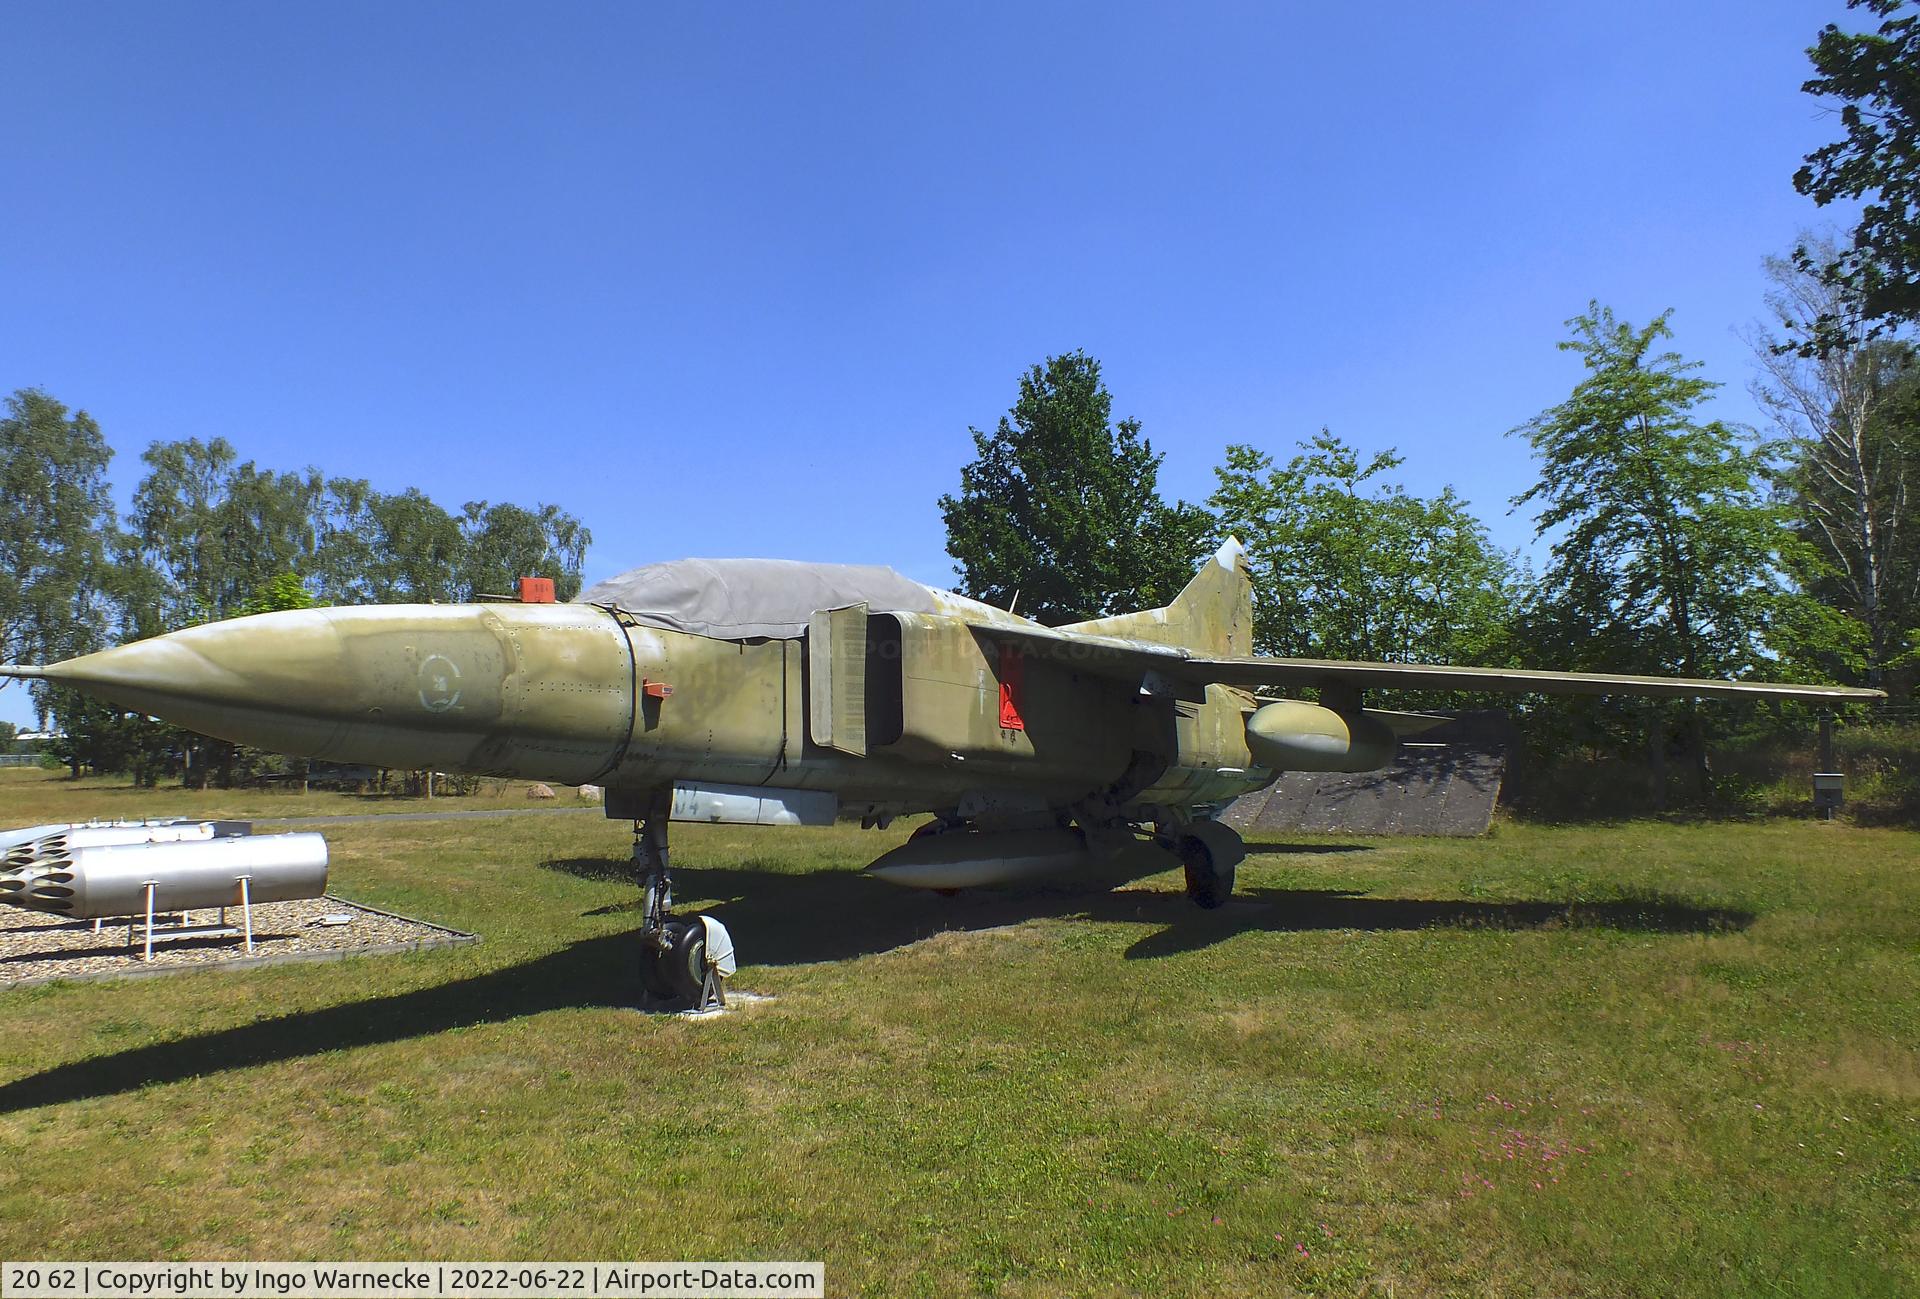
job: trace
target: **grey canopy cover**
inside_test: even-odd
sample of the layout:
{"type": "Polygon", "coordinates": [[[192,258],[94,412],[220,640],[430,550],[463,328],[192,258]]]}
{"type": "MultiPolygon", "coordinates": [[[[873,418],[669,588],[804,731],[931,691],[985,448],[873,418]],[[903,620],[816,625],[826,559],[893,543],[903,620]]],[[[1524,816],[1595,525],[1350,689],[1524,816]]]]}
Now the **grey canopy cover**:
{"type": "Polygon", "coordinates": [[[612,606],[644,623],[722,639],[793,638],[805,633],[812,612],[865,603],[875,612],[936,612],[933,591],[885,566],[865,566],[764,559],[684,559],[640,567],[593,585],[577,596],[577,602],[612,606]]]}

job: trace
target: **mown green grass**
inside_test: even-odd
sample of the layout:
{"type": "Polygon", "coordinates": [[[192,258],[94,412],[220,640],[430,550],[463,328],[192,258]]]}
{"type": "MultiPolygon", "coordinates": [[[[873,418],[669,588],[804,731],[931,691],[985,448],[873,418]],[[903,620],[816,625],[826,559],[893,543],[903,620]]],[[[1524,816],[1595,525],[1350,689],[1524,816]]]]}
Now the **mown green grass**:
{"type": "MultiPolygon", "coordinates": [[[[1504,826],[1486,841],[1304,840],[1262,845],[1242,868],[1242,900],[1219,914],[1193,911],[1170,873],[1098,888],[942,898],[893,890],[855,872],[901,833],[675,827],[680,901],[715,908],[742,947],[740,986],[776,1000],[698,1024],[637,1015],[625,827],[585,817],[338,826],[335,887],[352,897],[484,934],[478,947],[300,966],[0,993],[0,1257],[825,1258],[832,1294],[1896,1294],[1920,1292],[1920,870],[1913,833],[1800,823],[1559,829],[1504,826]]],[[[14,787],[0,780],[0,824],[15,824],[14,787]]]]}
{"type": "Polygon", "coordinates": [[[0,768],[0,809],[8,826],[106,819],[132,819],[178,814],[228,818],[303,818],[318,815],[404,813],[429,811],[582,806],[571,786],[554,786],[556,800],[531,802],[526,797],[529,781],[488,781],[486,793],[432,799],[388,793],[356,793],[316,789],[304,794],[289,786],[186,791],[176,786],[142,788],[119,776],[89,776],[73,781],[64,771],[39,768],[0,768]]]}

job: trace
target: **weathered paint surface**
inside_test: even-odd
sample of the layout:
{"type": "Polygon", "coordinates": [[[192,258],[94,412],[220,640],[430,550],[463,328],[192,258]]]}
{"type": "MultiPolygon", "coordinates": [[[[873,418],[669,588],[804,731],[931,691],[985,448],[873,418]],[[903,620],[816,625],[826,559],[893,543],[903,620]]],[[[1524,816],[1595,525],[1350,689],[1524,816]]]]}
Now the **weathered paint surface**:
{"type": "Polygon", "coordinates": [[[581,782],[608,771],[633,728],[634,678],[625,634],[605,611],[566,605],[377,606],[289,611],[212,623],[63,663],[58,678],[123,707],[156,715],[205,734],[292,754],[331,760],[581,782]]]}

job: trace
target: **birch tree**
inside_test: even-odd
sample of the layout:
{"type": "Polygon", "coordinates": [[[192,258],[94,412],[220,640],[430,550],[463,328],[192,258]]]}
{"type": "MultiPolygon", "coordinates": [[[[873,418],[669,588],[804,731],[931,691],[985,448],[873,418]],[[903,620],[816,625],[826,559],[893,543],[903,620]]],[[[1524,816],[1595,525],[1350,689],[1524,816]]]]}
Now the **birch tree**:
{"type": "MultiPolygon", "coordinates": [[[[99,648],[110,628],[113,579],[107,544],[116,524],[105,473],[112,454],[97,424],[84,410],[71,410],[41,389],[21,389],[8,396],[0,410],[0,661],[47,662],[99,648]]],[[[35,710],[45,718],[53,698],[43,683],[34,683],[35,710]]]]}
{"type": "Polygon", "coordinates": [[[1760,369],[1752,393],[1788,442],[1792,466],[1785,484],[1812,553],[1804,559],[1803,582],[1860,623],[1865,684],[1878,687],[1887,665],[1903,651],[1920,587],[1920,565],[1902,562],[1910,551],[1914,453],[1909,426],[1887,417],[1889,400],[1916,377],[1915,355],[1909,344],[1876,337],[1854,290],[1808,268],[1832,262],[1838,255],[1832,241],[1809,236],[1801,242],[1812,258],[1768,258],[1767,324],[1748,335],[1760,369]],[[1818,330],[1825,330],[1825,350],[1799,347],[1818,330]]]}

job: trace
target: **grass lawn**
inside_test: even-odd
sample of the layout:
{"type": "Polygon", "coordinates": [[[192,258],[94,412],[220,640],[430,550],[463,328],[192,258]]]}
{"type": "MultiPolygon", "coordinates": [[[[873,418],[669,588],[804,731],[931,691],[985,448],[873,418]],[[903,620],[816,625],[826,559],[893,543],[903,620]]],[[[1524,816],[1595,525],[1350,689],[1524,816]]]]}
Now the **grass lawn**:
{"type": "MultiPolygon", "coordinates": [[[[1253,845],[1236,903],[1218,914],[1191,909],[1171,873],[1098,889],[945,898],[896,890],[855,873],[903,833],[676,826],[677,893],[729,922],[745,962],[735,985],[776,999],[706,1023],[638,1016],[626,827],[588,816],[342,825],[330,831],[338,892],[484,935],[478,947],[309,965],[0,992],[0,1258],[825,1258],[830,1294],[1894,1295],[1920,1293],[1920,839],[1910,832],[1794,822],[1558,828],[1505,825],[1481,840],[1301,840],[1253,845]]],[[[263,815],[363,810],[342,796],[150,794],[0,770],[0,823],[173,811],[263,815]]]]}
{"type": "Polygon", "coordinates": [[[304,795],[289,787],[186,791],[174,785],[138,788],[122,777],[88,777],[72,781],[65,772],[31,768],[0,768],[0,827],[100,819],[135,819],[171,815],[229,818],[303,818],[320,816],[589,806],[578,799],[573,786],[550,786],[558,796],[552,800],[528,801],[528,781],[488,781],[488,792],[466,797],[406,797],[390,793],[353,793],[315,790],[304,795]]]}

